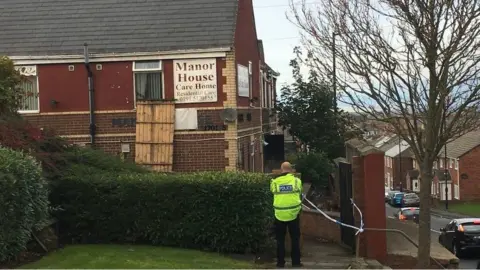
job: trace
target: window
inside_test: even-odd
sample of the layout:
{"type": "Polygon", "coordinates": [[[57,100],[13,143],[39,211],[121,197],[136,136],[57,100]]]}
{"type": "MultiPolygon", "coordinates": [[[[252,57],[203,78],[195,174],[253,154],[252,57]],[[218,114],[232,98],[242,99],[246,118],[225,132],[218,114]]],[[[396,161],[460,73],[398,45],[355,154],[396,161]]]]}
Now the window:
{"type": "Polygon", "coordinates": [[[457,160],[455,160],[455,169],[458,170],[459,168],[459,161],[457,160]]]}
{"type": "Polygon", "coordinates": [[[262,107],[266,108],[267,106],[268,108],[268,103],[267,88],[267,84],[265,76],[265,74],[262,70],[261,73],[261,80],[262,98],[262,107]]]}
{"type": "Polygon", "coordinates": [[[140,62],[134,62],[133,66],[134,76],[134,84],[135,96],[136,100],[161,100],[163,95],[163,87],[162,76],[161,61],[142,61],[140,62]]]}
{"type": "Polygon", "coordinates": [[[19,112],[39,112],[39,98],[38,85],[37,76],[26,76],[23,80],[20,85],[21,90],[23,94],[20,104],[19,112]]]}
{"type": "Polygon", "coordinates": [[[460,199],[460,191],[459,186],[460,185],[456,184],[454,186],[454,198],[458,200],[460,199]]]}
{"type": "Polygon", "coordinates": [[[450,167],[451,168],[453,168],[453,164],[454,160],[453,159],[449,159],[450,167]]]}
{"type": "Polygon", "coordinates": [[[274,106],[274,101],[273,84],[273,80],[271,80],[269,86],[269,92],[268,90],[269,96],[269,108],[273,108],[274,106]]]}
{"type": "Polygon", "coordinates": [[[19,86],[20,91],[22,91],[22,97],[20,101],[19,112],[22,113],[39,112],[39,94],[38,83],[37,70],[36,66],[16,66],[15,68],[23,77],[23,79],[19,86]]]}
{"type": "Polygon", "coordinates": [[[443,168],[444,164],[444,160],[442,159],[440,159],[440,168],[443,168]]]}
{"type": "Polygon", "coordinates": [[[433,164],[433,169],[436,169],[437,167],[437,161],[434,161],[433,164]]]}
{"type": "Polygon", "coordinates": [[[251,61],[250,60],[248,64],[249,84],[249,93],[250,97],[252,97],[253,85],[253,80],[252,76],[253,72],[253,65],[251,61]]]}

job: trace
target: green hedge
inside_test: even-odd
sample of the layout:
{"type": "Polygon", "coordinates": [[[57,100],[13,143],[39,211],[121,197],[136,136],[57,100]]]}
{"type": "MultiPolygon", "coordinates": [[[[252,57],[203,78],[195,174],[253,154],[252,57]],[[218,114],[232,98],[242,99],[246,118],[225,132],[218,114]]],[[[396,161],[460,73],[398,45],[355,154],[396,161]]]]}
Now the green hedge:
{"type": "Polygon", "coordinates": [[[25,249],[27,243],[30,239],[33,230],[41,228],[45,223],[49,216],[48,189],[47,184],[42,175],[42,171],[40,165],[31,157],[27,156],[21,152],[17,152],[6,148],[0,147],[0,261],[4,261],[16,255],[25,249]]]}
{"type": "Polygon", "coordinates": [[[72,172],[67,178],[57,183],[52,193],[52,203],[64,209],[58,213],[62,232],[72,238],[85,243],[132,243],[132,242],[200,249],[224,252],[254,252],[262,250],[269,244],[269,235],[273,217],[272,198],[269,189],[269,177],[263,174],[211,172],[188,174],[162,174],[150,173],[116,174],[108,173],[84,174],[88,169],[78,167],[78,173],[72,172]]]}

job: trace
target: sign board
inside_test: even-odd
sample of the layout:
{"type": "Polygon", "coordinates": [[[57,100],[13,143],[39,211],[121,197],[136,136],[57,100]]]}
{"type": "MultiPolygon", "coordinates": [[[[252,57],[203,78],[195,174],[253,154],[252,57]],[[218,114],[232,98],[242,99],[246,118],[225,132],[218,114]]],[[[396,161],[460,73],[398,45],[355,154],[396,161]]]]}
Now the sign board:
{"type": "Polygon", "coordinates": [[[217,102],[217,77],[216,58],[210,58],[208,59],[194,59],[174,60],[174,96],[176,100],[176,103],[192,103],[217,102]]]}
{"type": "Polygon", "coordinates": [[[249,71],[248,67],[238,64],[237,65],[237,79],[238,95],[242,97],[249,97],[250,95],[249,71]]]}

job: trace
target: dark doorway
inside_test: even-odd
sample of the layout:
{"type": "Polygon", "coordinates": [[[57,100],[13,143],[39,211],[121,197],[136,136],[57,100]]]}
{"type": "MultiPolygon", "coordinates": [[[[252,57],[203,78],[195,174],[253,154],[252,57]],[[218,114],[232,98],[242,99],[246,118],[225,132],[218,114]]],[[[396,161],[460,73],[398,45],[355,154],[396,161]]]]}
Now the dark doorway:
{"type": "Polygon", "coordinates": [[[275,135],[265,134],[264,137],[266,144],[264,144],[264,152],[263,150],[264,156],[264,172],[270,172],[274,169],[278,169],[283,161],[285,160],[284,136],[285,135],[275,135]]]}
{"type": "MultiPolygon", "coordinates": [[[[353,196],[352,175],[352,165],[348,163],[340,162],[338,163],[339,177],[339,182],[340,204],[340,220],[342,223],[354,226],[354,217],[353,206],[351,200],[353,196]]],[[[351,251],[355,251],[355,233],[357,232],[350,228],[341,225],[341,242],[353,250],[351,251]]]]}

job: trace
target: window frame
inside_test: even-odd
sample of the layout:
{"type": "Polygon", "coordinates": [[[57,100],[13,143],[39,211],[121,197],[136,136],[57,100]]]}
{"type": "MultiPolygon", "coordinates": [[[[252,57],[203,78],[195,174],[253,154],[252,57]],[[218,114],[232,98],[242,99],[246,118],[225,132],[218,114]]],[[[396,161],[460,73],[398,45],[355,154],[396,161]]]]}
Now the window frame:
{"type": "Polygon", "coordinates": [[[444,159],[440,158],[439,161],[439,167],[442,168],[444,167],[444,159]]]}
{"type": "Polygon", "coordinates": [[[454,165],[454,160],[453,159],[449,159],[449,168],[452,169],[454,165]]]}
{"type": "Polygon", "coordinates": [[[16,111],[20,114],[32,114],[39,113],[40,111],[40,88],[39,84],[38,67],[37,65],[16,65],[18,66],[14,66],[15,70],[19,72],[21,76],[26,78],[30,78],[34,77],[33,80],[35,80],[36,87],[37,101],[37,109],[33,110],[21,110],[20,108],[16,111]]]}
{"type": "Polygon", "coordinates": [[[136,109],[137,100],[136,85],[136,76],[134,76],[138,73],[149,73],[160,72],[161,78],[161,99],[165,99],[165,84],[163,68],[163,60],[154,59],[152,60],[147,60],[133,61],[132,64],[133,87],[134,105],[134,109],[136,109]],[[136,69],[135,66],[136,63],[140,63],[143,62],[158,62],[159,64],[159,68],[149,69],[136,69]]]}
{"type": "Polygon", "coordinates": [[[40,111],[40,99],[39,82],[39,78],[37,73],[35,71],[35,75],[25,76],[27,75],[21,75],[27,78],[31,77],[30,78],[34,77],[33,80],[35,80],[36,87],[37,103],[37,109],[33,110],[18,110],[16,111],[20,114],[30,114],[39,113],[40,111]]]}
{"type": "Polygon", "coordinates": [[[248,61],[248,66],[249,84],[249,99],[252,99],[253,95],[253,65],[252,61],[248,61]]]}
{"type": "Polygon", "coordinates": [[[459,161],[460,160],[456,159],[454,161],[454,166],[455,170],[458,170],[459,168],[459,161]]]}

